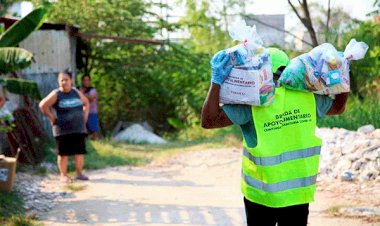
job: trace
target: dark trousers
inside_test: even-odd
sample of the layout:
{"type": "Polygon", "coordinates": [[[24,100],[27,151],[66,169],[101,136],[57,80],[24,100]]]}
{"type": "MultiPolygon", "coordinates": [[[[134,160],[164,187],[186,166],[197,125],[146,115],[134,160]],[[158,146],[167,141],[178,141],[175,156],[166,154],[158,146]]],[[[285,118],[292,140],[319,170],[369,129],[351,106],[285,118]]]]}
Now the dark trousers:
{"type": "Polygon", "coordinates": [[[251,202],[244,197],[245,210],[247,219],[247,226],[275,226],[277,222],[279,224],[276,226],[306,226],[309,212],[308,207],[309,209],[309,204],[305,204],[290,206],[289,207],[275,208],[265,206],[255,203],[251,202]]]}

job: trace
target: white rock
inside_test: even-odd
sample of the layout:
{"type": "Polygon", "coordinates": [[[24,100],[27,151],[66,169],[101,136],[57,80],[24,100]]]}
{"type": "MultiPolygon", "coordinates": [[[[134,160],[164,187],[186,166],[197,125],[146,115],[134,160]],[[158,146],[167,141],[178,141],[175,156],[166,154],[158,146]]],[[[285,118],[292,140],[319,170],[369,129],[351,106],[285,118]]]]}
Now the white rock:
{"type": "Polygon", "coordinates": [[[345,170],[346,170],[350,169],[351,165],[351,161],[350,161],[346,159],[343,159],[339,161],[338,162],[335,168],[340,171],[345,170]]]}
{"type": "Polygon", "coordinates": [[[380,139],[380,129],[378,129],[374,130],[371,134],[371,137],[378,138],[380,139]]]}
{"type": "Polygon", "coordinates": [[[364,171],[364,175],[368,176],[370,180],[374,179],[372,180],[376,179],[377,175],[378,177],[378,172],[373,170],[369,170],[365,172],[364,171]]]}
{"type": "Polygon", "coordinates": [[[376,215],[380,214],[380,209],[366,208],[361,208],[355,207],[353,208],[343,208],[338,211],[342,212],[346,212],[351,213],[356,215],[369,216],[376,215]]]}
{"type": "Polygon", "coordinates": [[[359,161],[361,160],[358,161],[353,164],[353,168],[355,171],[359,171],[361,168],[365,167],[366,163],[367,162],[359,161]]]}
{"type": "Polygon", "coordinates": [[[167,143],[165,140],[153,133],[143,128],[140,124],[134,124],[117,134],[114,138],[117,141],[128,141],[134,143],[140,143],[159,144],[163,144],[167,143]]]}
{"type": "Polygon", "coordinates": [[[370,179],[371,178],[367,175],[362,175],[358,178],[360,178],[360,180],[365,181],[369,181],[370,179]]]}
{"type": "Polygon", "coordinates": [[[341,176],[341,180],[344,181],[351,181],[355,180],[355,177],[353,173],[349,171],[344,171],[341,176]]]}
{"type": "Polygon", "coordinates": [[[351,154],[350,154],[346,156],[348,160],[351,160],[349,161],[354,162],[360,159],[361,155],[360,157],[358,154],[353,153],[351,154]]]}
{"type": "Polygon", "coordinates": [[[363,139],[356,139],[352,142],[352,146],[353,145],[355,149],[363,149],[368,147],[371,146],[371,140],[363,139]]]}
{"type": "Polygon", "coordinates": [[[380,175],[380,158],[377,158],[376,160],[374,169],[378,171],[380,175]]]}
{"type": "Polygon", "coordinates": [[[370,124],[371,125],[366,125],[359,128],[358,129],[357,131],[363,133],[367,133],[365,134],[370,133],[374,131],[375,131],[375,127],[374,126],[370,124]]]}
{"type": "Polygon", "coordinates": [[[377,157],[378,157],[378,153],[374,151],[366,151],[364,154],[364,159],[368,161],[376,161],[377,157]]]}
{"type": "Polygon", "coordinates": [[[341,152],[344,156],[345,155],[351,154],[356,152],[358,148],[354,146],[355,147],[345,147],[344,145],[342,149],[341,147],[341,152]]]}

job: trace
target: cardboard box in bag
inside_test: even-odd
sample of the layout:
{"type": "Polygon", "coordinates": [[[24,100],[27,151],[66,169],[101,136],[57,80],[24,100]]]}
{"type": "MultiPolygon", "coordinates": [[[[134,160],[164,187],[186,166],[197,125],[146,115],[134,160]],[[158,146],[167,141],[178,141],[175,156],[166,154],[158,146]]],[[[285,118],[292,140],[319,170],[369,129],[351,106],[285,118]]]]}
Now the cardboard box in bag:
{"type": "Polygon", "coordinates": [[[12,189],[14,181],[16,170],[16,166],[19,150],[16,156],[17,157],[5,157],[4,155],[0,155],[0,190],[7,192],[10,192],[12,189]]]}

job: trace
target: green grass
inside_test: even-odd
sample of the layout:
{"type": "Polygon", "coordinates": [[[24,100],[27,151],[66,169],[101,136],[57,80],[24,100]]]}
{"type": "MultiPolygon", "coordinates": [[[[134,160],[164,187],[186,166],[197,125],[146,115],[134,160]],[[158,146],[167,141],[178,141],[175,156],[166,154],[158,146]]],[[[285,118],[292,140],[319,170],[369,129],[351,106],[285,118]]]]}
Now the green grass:
{"type": "Polygon", "coordinates": [[[22,208],[23,203],[18,193],[14,191],[8,193],[0,191],[0,217],[3,218],[8,218],[14,215],[22,214],[24,211],[23,206],[22,208]]]}
{"type": "Polygon", "coordinates": [[[85,190],[87,186],[86,184],[75,182],[67,184],[64,187],[65,189],[70,191],[77,192],[85,190]]]}
{"type": "Polygon", "coordinates": [[[29,165],[18,163],[17,166],[17,172],[29,173],[29,174],[41,176],[46,176],[48,175],[48,171],[45,168],[38,165],[37,166],[29,165]]]}
{"type": "Polygon", "coordinates": [[[0,191],[0,225],[11,226],[35,226],[39,225],[32,219],[24,216],[25,211],[23,207],[23,203],[20,194],[14,191],[7,193],[0,191]]]}
{"type": "MultiPolygon", "coordinates": [[[[143,165],[152,162],[153,160],[160,161],[177,153],[182,152],[199,150],[211,148],[218,148],[232,146],[241,146],[241,142],[240,131],[235,127],[230,127],[230,128],[215,130],[207,130],[196,128],[189,129],[180,133],[175,136],[166,137],[169,142],[166,144],[157,145],[151,144],[132,144],[125,142],[116,142],[109,139],[93,141],[87,141],[87,149],[88,153],[85,157],[85,169],[97,169],[125,165],[133,165],[131,166],[143,165]]],[[[69,165],[69,171],[71,172],[75,171],[75,166],[73,161],[71,158],[69,165]]],[[[48,161],[55,162],[55,157],[48,161]]]]}
{"type": "Polygon", "coordinates": [[[375,128],[380,128],[380,106],[379,97],[375,96],[371,97],[367,97],[366,99],[362,101],[358,98],[354,96],[350,96],[344,113],[340,115],[336,116],[327,116],[320,120],[319,119],[318,126],[321,127],[330,127],[330,128],[334,127],[343,128],[351,130],[357,130],[361,126],[368,124],[371,124],[375,126],[375,128]]]}
{"type": "Polygon", "coordinates": [[[343,214],[339,211],[343,208],[346,208],[350,206],[344,205],[339,205],[337,206],[333,206],[329,208],[324,211],[325,213],[331,216],[339,216],[343,214]]]}
{"type": "Polygon", "coordinates": [[[43,225],[37,222],[33,219],[20,215],[15,215],[17,216],[13,216],[5,222],[4,221],[4,226],[41,226],[43,225]]]}

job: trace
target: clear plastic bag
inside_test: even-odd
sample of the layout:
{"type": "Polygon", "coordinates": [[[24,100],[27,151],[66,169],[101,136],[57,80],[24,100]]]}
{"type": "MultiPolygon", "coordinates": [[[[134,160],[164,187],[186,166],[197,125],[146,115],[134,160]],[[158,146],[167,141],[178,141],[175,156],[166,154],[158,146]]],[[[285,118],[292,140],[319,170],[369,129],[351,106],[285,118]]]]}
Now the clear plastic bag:
{"type": "Polygon", "coordinates": [[[220,95],[220,102],[224,104],[243,104],[259,106],[272,104],[275,90],[275,85],[273,81],[273,74],[271,70],[271,61],[269,51],[263,47],[263,41],[257,33],[256,31],[256,27],[247,26],[244,21],[240,21],[231,26],[229,33],[232,38],[241,42],[242,43],[225,50],[231,56],[226,66],[232,65],[234,66],[230,74],[222,85],[220,95]]]}
{"type": "Polygon", "coordinates": [[[363,59],[369,47],[366,43],[362,42],[358,42],[354,39],[351,39],[344,52],[344,58],[348,60],[358,60],[363,59]]]}
{"type": "Polygon", "coordinates": [[[316,47],[309,52],[301,55],[291,60],[290,64],[284,70],[279,80],[279,83],[284,86],[291,89],[303,91],[311,91],[318,94],[322,94],[326,95],[344,93],[350,91],[349,64],[351,60],[358,60],[363,58],[369,46],[362,42],[358,42],[353,38],[346,47],[344,52],[337,51],[334,46],[329,43],[322,44],[316,47]]]}

